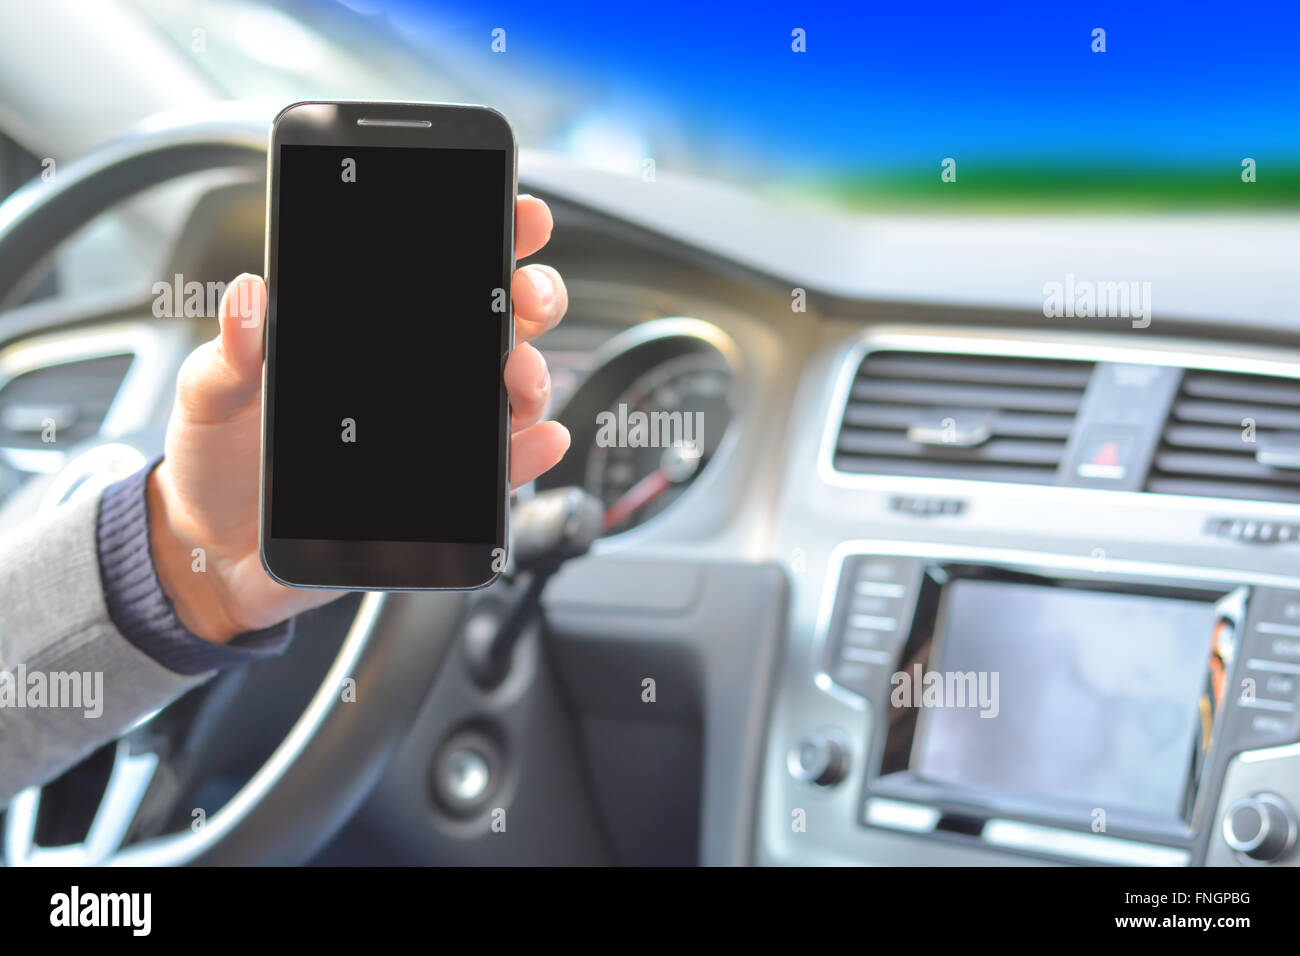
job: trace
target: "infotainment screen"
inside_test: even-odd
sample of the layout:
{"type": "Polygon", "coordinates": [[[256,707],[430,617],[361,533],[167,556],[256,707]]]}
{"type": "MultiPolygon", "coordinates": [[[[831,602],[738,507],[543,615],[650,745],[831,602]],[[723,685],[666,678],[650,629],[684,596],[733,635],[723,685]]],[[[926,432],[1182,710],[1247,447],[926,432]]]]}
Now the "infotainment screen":
{"type": "Polygon", "coordinates": [[[1198,725],[1198,702],[1203,686],[1214,621],[1213,604],[1199,601],[976,579],[954,579],[944,588],[935,650],[928,671],[987,674],[985,687],[996,688],[996,707],[926,707],[919,716],[910,769],[921,779],[957,789],[1152,814],[1167,818],[1181,816],[1198,725]]]}

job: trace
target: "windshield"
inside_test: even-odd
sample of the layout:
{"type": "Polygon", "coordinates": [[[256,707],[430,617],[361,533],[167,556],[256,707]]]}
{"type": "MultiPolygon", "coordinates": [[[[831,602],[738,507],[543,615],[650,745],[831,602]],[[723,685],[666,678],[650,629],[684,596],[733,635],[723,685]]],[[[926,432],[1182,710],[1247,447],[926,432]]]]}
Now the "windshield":
{"type": "Polygon", "coordinates": [[[1048,4],[1030,12],[985,4],[905,5],[745,5],[742,9],[693,3],[611,4],[498,2],[489,6],[406,0],[131,0],[225,96],[276,101],[310,98],[454,100],[495,104],[511,118],[523,146],[541,148],[632,175],[683,171],[843,206],[1032,210],[1117,208],[1271,208],[1300,205],[1300,66],[1292,48],[1300,17],[1295,5],[1213,18],[1188,7],[1078,9],[1048,4]]]}

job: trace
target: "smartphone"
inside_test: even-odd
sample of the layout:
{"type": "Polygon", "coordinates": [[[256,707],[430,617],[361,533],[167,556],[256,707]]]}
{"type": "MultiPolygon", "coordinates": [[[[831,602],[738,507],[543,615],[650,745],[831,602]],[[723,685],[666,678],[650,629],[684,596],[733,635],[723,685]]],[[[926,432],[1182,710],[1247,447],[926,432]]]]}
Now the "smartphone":
{"type": "Polygon", "coordinates": [[[285,585],[356,590],[471,589],[494,581],[506,561],[509,411],[502,372],[514,339],[510,281],[513,272],[517,150],[512,129],[500,112],[477,106],[364,102],[303,102],[287,107],[273,121],[269,152],[266,269],[268,287],[262,419],[260,555],[268,574],[285,585]]]}

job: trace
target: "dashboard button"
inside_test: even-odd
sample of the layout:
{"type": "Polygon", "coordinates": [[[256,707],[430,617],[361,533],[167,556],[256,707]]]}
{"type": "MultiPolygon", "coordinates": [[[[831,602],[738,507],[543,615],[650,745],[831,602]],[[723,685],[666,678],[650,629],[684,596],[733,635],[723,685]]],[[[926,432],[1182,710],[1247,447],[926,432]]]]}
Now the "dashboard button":
{"type": "Polygon", "coordinates": [[[1289,729],[1286,721],[1281,718],[1268,715],[1259,714],[1252,717],[1251,728],[1256,732],[1282,735],[1289,729]]]}
{"type": "Polygon", "coordinates": [[[883,596],[868,596],[855,594],[850,605],[851,614],[880,615],[886,615],[892,612],[896,613],[895,601],[883,596]]]}
{"type": "MultiPolygon", "coordinates": [[[[1269,657],[1276,660],[1295,661],[1300,662],[1300,633],[1293,637],[1288,634],[1278,634],[1274,628],[1279,626],[1270,627],[1267,622],[1262,622],[1256,627],[1262,634],[1268,634],[1270,638],[1265,647],[1269,657]]],[[[1293,630],[1300,631],[1300,626],[1293,630]]]]}
{"type": "Polygon", "coordinates": [[[1250,749],[1292,742],[1296,736],[1293,719],[1283,715],[1266,712],[1255,712],[1250,714],[1243,731],[1238,731],[1236,743],[1239,749],[1250,749]]]}
{"type": "MultiPolygon", "coordinates": [[[[883,651],[885,647],[889,646],[889,634],[883,634],[879,631],[850,628],[844,632],[841,659],[854,659],[848,652],[852,649],[856,648],[860,649],[864,648],[883,651]]],[[[870,660],[876,663],[876,657],[872,656],[870,660]]]]}
{"type": "Polygon", "coordinates": [[[878,669],[871,663],[845,659],[836,666],[831,676],[836,683],[850,690],[863,695],[870,693],[878,669]]]}
{"type": "Polygon", "coordinates": [[[1268,698],[1292,698],[1296,696],[1297,684],[1295,676],[1283,674],[1269,674],[1264,676],[1261,682],[1261,689],[1268,698]]]}
{"type": "Polygon", "coordinates": [[[907,590],[903,584],[891,583],[884,583],[875,581],[863,580],[857,582],[854,588],[855,595],[862,596],[875,596],[889,598],[906,598],[907,590]]]}
{"type": "Polygon", "coordinates": [[[826,673],[834,682],[855,693],[865,696],[878,692],[880,680],[890,669],[910,629],[923,567],[918,559],[894,555],[860,554],[847,557],[839,576],[834,610],[826,640],[826,673]]]}
{"type": "Polygon", "coordinates": [[[864,561],[859,570],[859,577],[866,581],[896,581],[901,575],[900,562],[885,558],[871,558],[864,561]]]}

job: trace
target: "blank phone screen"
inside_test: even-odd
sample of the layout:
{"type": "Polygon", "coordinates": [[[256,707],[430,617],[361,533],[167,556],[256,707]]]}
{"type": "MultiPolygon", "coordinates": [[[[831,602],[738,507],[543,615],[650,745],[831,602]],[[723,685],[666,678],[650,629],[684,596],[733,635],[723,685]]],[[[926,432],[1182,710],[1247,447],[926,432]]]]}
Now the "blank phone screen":
{"type": "Polygon", "coordinates": [[[271,440],[271,536],[279,538],[417,542],[491,543],[498,540],[503,484],[501,469],[502,359],[508,341],[503,320],[508,271],[505,150],[487,149],[281,145],[279,149],[271,440]]]}

